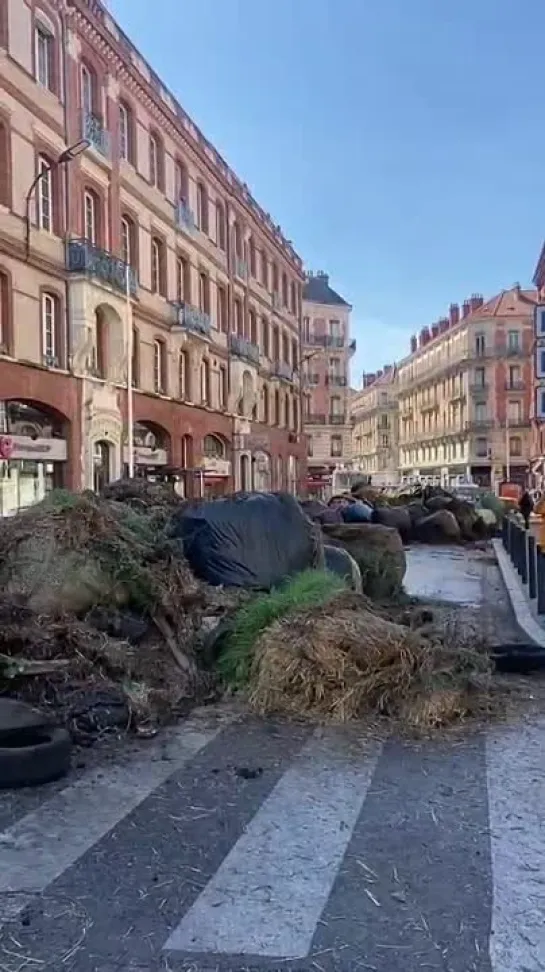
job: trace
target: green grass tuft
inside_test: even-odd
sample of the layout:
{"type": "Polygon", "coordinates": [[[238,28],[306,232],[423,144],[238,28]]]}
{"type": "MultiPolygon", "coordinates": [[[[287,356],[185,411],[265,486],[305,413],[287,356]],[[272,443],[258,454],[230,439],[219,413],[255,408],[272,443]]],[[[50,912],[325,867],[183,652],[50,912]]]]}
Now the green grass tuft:
{"type": "Polygon", "coordinates": [[[258,638],[264,630],[277,620],[285,617],[299,609],[325,603],[336,594],[346,589],[346,584],[342,578],[329,571],[307,570],[286,581],[279,587],[266,594],[257,597],[242,607],[235,617],[233,629],[227,637],[225,646],[218,660],[218,671],[223,681],[235,688],[243,688],[249,680],[255,646],[258,638]]]}

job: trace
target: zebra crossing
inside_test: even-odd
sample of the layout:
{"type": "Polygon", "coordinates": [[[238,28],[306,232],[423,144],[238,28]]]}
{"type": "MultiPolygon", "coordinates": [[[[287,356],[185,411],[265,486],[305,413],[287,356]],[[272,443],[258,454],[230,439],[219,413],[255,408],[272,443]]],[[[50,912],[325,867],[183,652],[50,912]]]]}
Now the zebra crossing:
{"type": "Polygon", "coordinates": [[[10,822],[0,834],[0,970],[99,972],[281,970],[341,972],[347,970],[473,972],[537,972],[545,967],[545,720],[428,742],[362,739],[356,727],[327,729],[235,718],[232,712],[207,710],[196,714],[164,740],[149,742],[124,762],[96,768],[43,793],[43,801],[25,814],[12,805],[10,822]]]}

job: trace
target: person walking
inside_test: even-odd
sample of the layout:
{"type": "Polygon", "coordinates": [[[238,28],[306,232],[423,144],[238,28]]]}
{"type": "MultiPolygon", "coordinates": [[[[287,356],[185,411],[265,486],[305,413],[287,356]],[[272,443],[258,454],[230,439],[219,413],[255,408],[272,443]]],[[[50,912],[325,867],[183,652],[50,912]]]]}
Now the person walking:
{"type": "Polygon", "coordinates": [[[524,519],[525,529],[528,530],[530,522],[530,516],[533,510],[534,506],[533,500],[528,490],[525,490],[522,495],[519,502],[519,510],[524,519]]]}

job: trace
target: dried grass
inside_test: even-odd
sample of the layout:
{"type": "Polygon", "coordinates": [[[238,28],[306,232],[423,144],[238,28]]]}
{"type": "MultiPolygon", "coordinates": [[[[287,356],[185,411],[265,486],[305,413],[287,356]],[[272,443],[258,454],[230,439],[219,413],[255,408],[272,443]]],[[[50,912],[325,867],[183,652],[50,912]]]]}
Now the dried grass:
{"type": "Polygon", "coordinates": [[[302,611],[271,626],[258,640],[251,679],[251,704],[260,714],[281,713],[343,722],[364,717],[385,717],[414,730],[427,731],[491,710],[491,665],[487,656],[466,646],[432,639],[408,627],[387,620],[356,595],[342,594],[325,608],[302,611]]]}

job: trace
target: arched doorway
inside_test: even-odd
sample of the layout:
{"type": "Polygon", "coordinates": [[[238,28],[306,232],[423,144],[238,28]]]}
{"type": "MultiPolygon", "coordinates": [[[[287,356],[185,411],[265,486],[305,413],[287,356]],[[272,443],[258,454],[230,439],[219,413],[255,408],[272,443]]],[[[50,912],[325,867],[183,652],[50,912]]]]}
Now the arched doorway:
{"type": "Polygon", "coordinates": [[[246,454],[242,454],[240,457],[240,488],[242,492],[246,492],[250,491],[252,487],[251,480],[251,470],[250,457],[246,454]]]}
{"type": "Polygon", "coordinates": [[[53,489],[66,485],[70,423],[66,416],[42,402],[9,399],[0,401],[0,517],[13,516],[18,510],[31,506],[40,501],[53,489]]]}
{"type": "Polygon", "coordinates": [[[98,440],[93,445],[92,463],[93,481],[93,490],[99,494],[112,479],[112,467],[111,456],[112,444],[104,440],[98,440]]]}
{"type": "MultiPolygon", "coordinates": [[[[145,420],[141,420],[133,424],[133,446],[134,476],[140,478],[146,478],[152,481],[156,481],[164,477],[164,472],[168,466],[171,446],[170,436],[167,430],[159,424],[145,420]]],[[[129,448],[127,442],[124,448],[124,467],[125,475],[129,475],[129,448]]]]}

